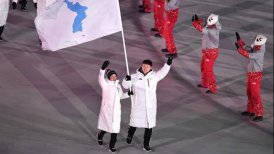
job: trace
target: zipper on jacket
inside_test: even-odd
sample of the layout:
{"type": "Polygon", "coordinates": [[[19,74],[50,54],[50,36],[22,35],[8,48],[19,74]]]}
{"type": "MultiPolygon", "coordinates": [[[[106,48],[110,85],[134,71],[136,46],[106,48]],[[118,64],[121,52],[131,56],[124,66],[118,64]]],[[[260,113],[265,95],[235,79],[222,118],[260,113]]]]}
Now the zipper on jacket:
{"type": "Polygon", "coordinates": [[[147,79],[148,83],[148,87],[150,87],[149,80],[150,79],[147,79]]]}

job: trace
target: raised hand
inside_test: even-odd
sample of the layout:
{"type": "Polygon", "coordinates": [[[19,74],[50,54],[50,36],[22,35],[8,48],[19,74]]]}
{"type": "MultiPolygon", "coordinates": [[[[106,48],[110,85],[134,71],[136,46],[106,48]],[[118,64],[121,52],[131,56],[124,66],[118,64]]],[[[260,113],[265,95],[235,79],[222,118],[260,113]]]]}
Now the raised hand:
{"type": "Polygon", "coordinates": [[[101,69],[104,70],[107,68],[110,62],[107,60],[105,61],[104,62],[102,65],[101,69]]]}
{"type": "Polygon", "coordinates": [[[235,32],[237,41],[241,39],[239,33],[237,31],[236,34],[235,32]]]}
{"type": "Polygon", "coordinates": [[[198,21],[199,19],[196,13],[194,16],[195,21],[198,21]]]}
{"type": "Polygon", "coordinates": [[[235,44],[235,45],[237,49],[239,49],[239,45],[236,41],[235,44]]]}

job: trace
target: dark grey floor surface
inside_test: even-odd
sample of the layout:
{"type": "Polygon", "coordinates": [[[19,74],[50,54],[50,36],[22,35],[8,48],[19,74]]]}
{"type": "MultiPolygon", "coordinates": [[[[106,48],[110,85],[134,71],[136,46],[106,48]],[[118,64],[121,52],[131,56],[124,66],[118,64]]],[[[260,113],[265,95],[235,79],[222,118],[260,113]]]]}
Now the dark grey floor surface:
{"type": "MultiPolygon", "coordinates": [[[[178,58],[175,59],[171,70],[165,79],[158,83],[158,102],[157,125],[153,130],[151,145],[154,154],[273,154],[273,0],[182,0],[179,19],[174,30],[175,41],[178,49],[178,58]],[[234,45],[235,38],[234,31],[238,31],[248,44],[252,43],[253,39],[258,32],[268,36],[264,65],[264,75],[261,87],[261,94],[264,107],[264,121],[255,123],[248,118],[240,116],[240,112],[245,110],[247,101],[245,68],[248,61],[236,52],[234,45]],[[204,18],[212,12],[220,15],[220,21],[223,26],[220,37],[220,53],[214,68],[216,75],[219,92],[215,95],[206,95],[204,90],[196,87],[200,79],[199,65],[201,54],[201,35],[191,26],[191,16],[195,13],[204,18]]],[[[97,79],[99,69],[103,61],[108,58],[111,62],[110,68],[117,70],[120,80],[126,74],[126,70],[121,37],[121,32],[97,40],[56,52],[47,52],[40,49],[38,42],[38,37],[33,22],[36,15],[32,2],[28,0],[28,11],[10,10],[6,27],[3,36],[7,41],[0,43],[0,154],[94,154],[107,153],[109,135],[105,135],[105,143],[104,147],[99,147],[96,142],[97,122],[101,98],[101,91],[97,79]]],[[[155,38],[150,30],[154,25],[153,14],[139,14],[137,0],[120,0],[128,57],[130,72],[134,72],[140,66],[142,59],[149,58],[154,62],[153,68],[157,71],[167,60],[159,50],[165,47],[163,39],[155,38]]],[[[122,100],[122,114],[121,129],[116,146],[120,154],[129,154],[145,153],[142,149],[143,129],[138,129],[131,146],[125,143],[130,111],[130,99],[122,100]]]]}

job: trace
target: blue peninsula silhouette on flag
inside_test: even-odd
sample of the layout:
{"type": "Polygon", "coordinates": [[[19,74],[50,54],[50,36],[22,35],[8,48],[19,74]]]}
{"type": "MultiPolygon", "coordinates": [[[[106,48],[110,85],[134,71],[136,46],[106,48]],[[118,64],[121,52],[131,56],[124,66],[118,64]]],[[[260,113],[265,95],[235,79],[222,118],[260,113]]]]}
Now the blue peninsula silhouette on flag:
{"type": "Polygon", "coordinates": [[[45,9],[36,17],[35,21],[35,25],[40,39],[42,43],[42,49],[45,50],[56,51],[60,49],[68,47],[73,46],[86,42],[118,32],[122,30],[121,15],[120,16],[119,0],[58,0],[49,6],[45,9]]]}

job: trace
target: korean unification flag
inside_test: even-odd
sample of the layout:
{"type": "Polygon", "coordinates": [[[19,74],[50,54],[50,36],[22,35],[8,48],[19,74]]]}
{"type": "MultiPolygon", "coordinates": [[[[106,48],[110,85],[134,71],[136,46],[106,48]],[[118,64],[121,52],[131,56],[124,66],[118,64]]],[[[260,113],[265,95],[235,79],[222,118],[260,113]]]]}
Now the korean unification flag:
{"type": "Polygon", "coordinates": [[[37,16],[35,20],[35,24],[39,37],[42,42],[42,49],[45,50],[56,51],[60,49],[77,45],[86,42],[94,40],[98,38],[118,32],[122,30],[121,15],[120,13],[119,2],[118,0],[56,0],[56,2],[52,4],[45,9],[37,16]]]}

